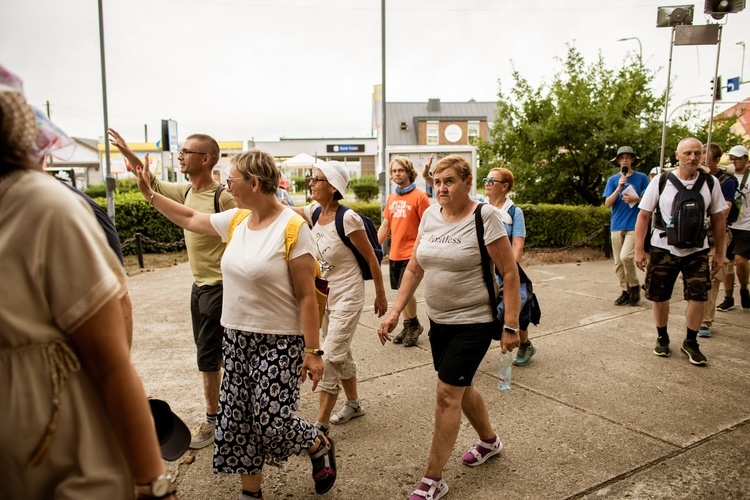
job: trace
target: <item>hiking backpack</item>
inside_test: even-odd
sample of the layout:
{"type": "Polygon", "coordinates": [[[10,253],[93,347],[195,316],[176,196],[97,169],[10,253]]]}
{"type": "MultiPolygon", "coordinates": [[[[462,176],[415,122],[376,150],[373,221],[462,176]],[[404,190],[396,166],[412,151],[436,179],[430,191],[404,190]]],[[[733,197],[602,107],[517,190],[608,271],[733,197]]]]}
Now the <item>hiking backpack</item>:
{"type": "Polygon", "coordinates": [[[713,177],[699,172],[698,177],[691,189],[687,189],[672,172],[661,174],[659,181],[659,195],[661,195],[665,187],[667,179],[678,189],[673,201],[670,219],[667,223],[658,207],[658,199],[656,209],[655,228],[663,230],[662,237],[666,232],[668,244],[676,248],[684,249],[702,247],[708,234],[707,211],[701,191],[703,184],[708,183],[709,191],[713,190],[713,177]]]}
{"type": "MultiPolygon", "coordinates": [[[[356,248],[344,231],[344,224],[343,220],[346,211],[352,209],[343,205],[339,205],[335,217],[335,222],[336,230],[341,240],[353,253],[361,270],[362,274],[364,280],[372,280],[373,277],[368,264],[365,258],[356,248]]],[[[363,221],[366,234],[369,241],[373,249],[379,265],[382,263],[383,256],[383,252],[377,236],[377,230],[372,220],[368,217],[360,213],[355,211],[363,221]]],[[[312,214],[312,221],[314,226],[317,222],[322,211],[322,207],[318,206],[312,214]]]]}
{"type": "MultiPolygon", "coordinates": [[[[722,170],[718,177],[720,184],[723,188],[726,182],[734,182],[734,187],[735,195],[739,188],[739,184],[735,176],[728,173],[724,170],[722,170]]],[[[735,200],[731,203],[730,209],[726,219],[726,224],[730,224],[737,221],[740,212],[741,198],[740,199],[740,203],[738,204],[734,202],[735,200]]]]}
{"type": "MultiPolygon", "coordinates": [[[[728,220],[728,222],[735,222],[740,214],[744,199],[748,195],[743,192],[748,180],[748,176],[750,173],[750,169],[747,169],[744,174],[741,182],[737,182],[736,186],[735,197],[734,201],[730,210],[730,216],[731,218],[732,210],[736,211],[736,217],[731,221],[728,220]]],[[[737,181],[736,176],[734,181],[737,181]]]]}

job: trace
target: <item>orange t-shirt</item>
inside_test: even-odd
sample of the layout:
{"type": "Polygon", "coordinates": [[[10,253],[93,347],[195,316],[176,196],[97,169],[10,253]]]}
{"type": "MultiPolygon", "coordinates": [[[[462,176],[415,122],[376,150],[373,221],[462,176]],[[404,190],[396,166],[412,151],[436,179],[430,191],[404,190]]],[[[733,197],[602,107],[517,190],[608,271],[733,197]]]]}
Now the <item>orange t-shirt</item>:
{"type": "Polygon", "coordinates": [[[423,191],[416,188],[404,195],[394,193],[389,196],[382,216],[388,220],[390,225],[391,243],[389,254],[389,259],[393,261],[410,259],[418,232],[420,222],[424,212],[430,205],[429,199],[423,191]]]}

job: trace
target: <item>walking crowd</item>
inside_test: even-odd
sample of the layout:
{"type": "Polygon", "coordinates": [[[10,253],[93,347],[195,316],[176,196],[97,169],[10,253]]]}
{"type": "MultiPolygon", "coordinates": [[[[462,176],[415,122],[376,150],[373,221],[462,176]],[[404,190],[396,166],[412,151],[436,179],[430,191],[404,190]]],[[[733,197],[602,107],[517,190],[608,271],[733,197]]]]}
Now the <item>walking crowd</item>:
{"type": "MultiPolygon", "coordinates": [[[[463,413],[476,433],[476,442],[461,455],[464,465],[478,467],[504,448],[482,395],[472,381],[494,338],[503,353],[516,350],[513,364],[526,367],[538,352],[528,335],[530,320],[522,296],[522,261],[526,232],[524,212],[511,201],[515,178],[508,168],[492,168],[484,179],[485,202],[470,197],[475,182],[470,164],[461,156],[430,157],[422,172],[435,191],[435,205],[415,184],[417,170],[408,157],[394,157],[387,170],[395,192],[386,201],[377,235],[368,234],[368,220],[342,204],[349,181],[349,170],[336,160],[315,165],[310,180],[311,204],[294,207],[279,198],[280,173],[271,154],[255,148],[232,157],[224,188],[211,174],[222,153],[210,135],[191,134],[178,152],[178,162],[189,183],[161,182],[150,171],[150,159],[137,156],[117,131],[109,129],[109,140],[123,155],[136,178],[140,192],[154,208],[183,229],[193,278],[190,294],[190,313],[206,416],[191,432],[190,448],[213,446],[213,472],[240,475],[239,500],[263,498],[262,477],[265,465],[281,465],[293,455],[308,455],[316,494],[328,493],[338,478],[332,427],[366,415],[357,383],[357,357],[351,346],[363,310],[366,285],[375,288],[373,311],[382,321],[377,331],[378,341],[417,347],[426,328],[437,380],[432,441],[424,472],[409,500],[435,500],[449,493],[443,472],[457,441],[463,413]],[[319,397],[315,423],[299,417],[300,386],[309,378],[319,397]],[[388,242],[390,288],[399,292],[389,310],[376,246],[388,242]],[[502,324],[485,285],[483,254],[492,263],[494,294],[502,291],[504,314],[502,324]],[[414,293],[421,285],[429,324],[420,324],[414,293]],[[330,287],[325,308],[319,309],[316,280],[322,278],[330,287]],[[346,401],[335,410],[342,390],[346,401]]],[[[121,259],[106,242],[113,229],[99,225],[87,201],[42,172],[41,161],[56,145],[40,148],[43,131],[16,78],[0,67],[0,266],[15,290],[0,301],[0,368],[10,375],[2,381],[7,404],[0,441],[5,452],[0,460],[3,498],[177,498],[171,478],[166,474],[146,395],[129,357],[133,325],[121,259]],[[46,194],[31,205],[24,201],[41,189],[46,194]]],[[[613,302],[619,306],[640,304],[642,288],[652,305],[657,337],[655,355],[670,356],[669,303],[677,277],[682,274],[687,332],[680,349],[693,365],[707,365],[696,338],[714,335],[714,312],[734,308],[733,283],[736,269],[741,307],[749,310],[750,213],[747,148],[738,144],[728,151],[732,169],[719,168],[722,149],[687,137],[677,147],[678,167],[650,178],[633,169],[641,160],[630,146],[621,147],[611,162],[621,170],[605,183],[604,204],[612,209],[611,234],[615,271],[622,294],[613,302]],[[722,282],[725,290],[724,302],[715,306],[722,282]],[[642,287],[635,268],[647,273],[642,287]]]]}

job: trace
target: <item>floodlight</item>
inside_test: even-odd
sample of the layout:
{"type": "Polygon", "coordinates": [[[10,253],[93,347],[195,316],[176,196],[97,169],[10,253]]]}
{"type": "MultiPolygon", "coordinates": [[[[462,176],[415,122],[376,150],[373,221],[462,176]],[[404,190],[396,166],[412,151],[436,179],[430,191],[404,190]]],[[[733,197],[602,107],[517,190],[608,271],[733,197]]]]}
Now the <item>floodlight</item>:
{"type": "Polygon", "coordinates": [[[715,19],[718,20],[722,19],[726,14],[741,12],[745,7],[746,0],[706,0],[705,2],[704,13],[710,15],[715,19]]]}
{"type": "Polygon", "coordinates": [[[680,5],[678,6],[668,6],[658,7],[657,16],[657,27],[671,27],[679,25],[692,25],[693,23],[694,5],[680,5]]]}

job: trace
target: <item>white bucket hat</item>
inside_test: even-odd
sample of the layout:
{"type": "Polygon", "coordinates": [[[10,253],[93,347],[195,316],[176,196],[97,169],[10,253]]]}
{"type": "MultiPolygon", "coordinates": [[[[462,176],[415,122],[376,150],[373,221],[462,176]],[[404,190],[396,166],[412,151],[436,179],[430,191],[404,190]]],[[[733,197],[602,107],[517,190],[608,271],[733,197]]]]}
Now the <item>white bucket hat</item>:
{"type": "Polygon", "coordinates": [[[344,165],[337,161],[330,161],[314,165],[314,167],[319,169],[325,176],[329,184],[332,186],[343,196],[349,181],[349,175],[348,171],[344,165]]]}

